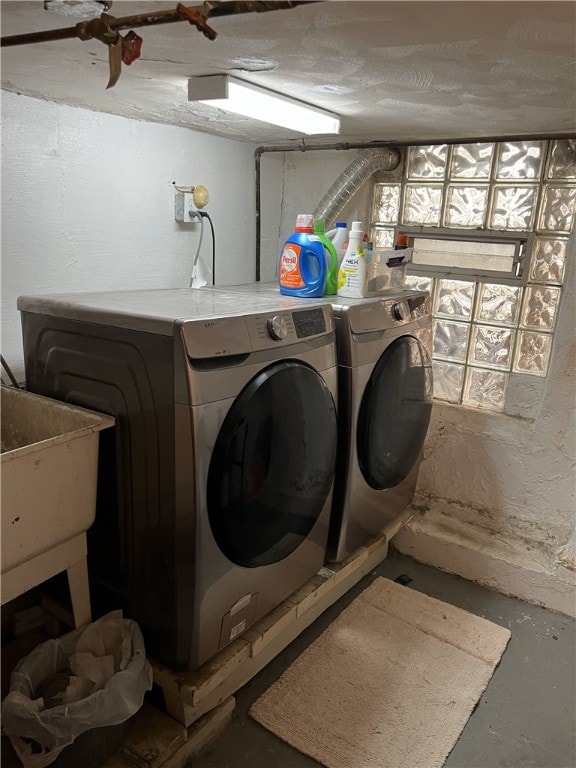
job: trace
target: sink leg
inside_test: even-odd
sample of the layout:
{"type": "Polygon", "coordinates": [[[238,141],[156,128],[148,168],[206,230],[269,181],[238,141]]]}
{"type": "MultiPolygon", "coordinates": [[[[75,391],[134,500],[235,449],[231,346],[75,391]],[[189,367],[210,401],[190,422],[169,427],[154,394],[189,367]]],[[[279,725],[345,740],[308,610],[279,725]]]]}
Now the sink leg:
{"type": "Polygon", "coordinates": [[[86,556],[84,558],[71,566],[67,570],[67,574],[70,593],[75,626],[77,628],[91,622],[91,610],[88,580],[88,573],[86,556]]]}

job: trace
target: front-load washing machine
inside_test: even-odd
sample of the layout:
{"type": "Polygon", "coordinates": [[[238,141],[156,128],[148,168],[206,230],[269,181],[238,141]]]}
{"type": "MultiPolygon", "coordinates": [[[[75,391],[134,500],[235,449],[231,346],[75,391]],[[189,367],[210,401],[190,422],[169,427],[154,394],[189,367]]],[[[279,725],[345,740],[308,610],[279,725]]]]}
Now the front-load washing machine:
{"type": "MultiPolygon", "coordinates": [[[[338,562],[351,553],[388,524],[399,519],[413,498],[432,406],[432,318],[429,294],[424,291],[388,291],[376,298],[352,299],[334,296],[318,300],[331,304],[335,315],[338,363],[338,409],[339,429],[338,456],[328,553],[328,560],[338,562]]],[[[277,285],[258,283],[226,288],[241,295],[272,298],[278,291],[277,285]]]]}
{"type": "Polygon", "coordinates": [[[97,613],[120,607],[141,625],[149,654],[167,665],[192,669],[203,663],[302,585],[323,566],[329,526],[336,453],[337,428],[335,403],[337,378],[333,312],[330,306],[275,297],[271,300],[189,290],[152,290],[19,298],[18,305],[22,318],[27,386],[31,391],[114,415],[117,426],[100,443],[97,518],[89,533],[89,565],[93,600],[97,613]]]}

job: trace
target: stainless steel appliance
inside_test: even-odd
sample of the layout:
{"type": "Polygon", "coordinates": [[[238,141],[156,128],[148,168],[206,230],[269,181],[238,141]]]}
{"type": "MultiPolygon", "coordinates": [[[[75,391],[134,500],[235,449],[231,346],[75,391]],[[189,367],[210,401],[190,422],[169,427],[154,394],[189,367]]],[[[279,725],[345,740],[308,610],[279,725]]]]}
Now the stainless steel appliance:
{"type": "Polygon", "coordinates": [[[339,400],[339,451],[328,559],[340,561],[389,523],[399,518],[413,498],[432,406],[432,323],[429,294],[417,292],[405,292],[381,297],[334,304],[337,328],[339,400]]]}
{"type": "Polygon", "coordinates": [[[271,299],[189,290],[152,290],[55,296],[21,297],[17,303],[22,315],[27,387],[32,391],[115,415],[117,427],[101,442],[97,515],[89,536],[89,562],[95,606],[105,610],[121,607],[142,626],[149,654],[168,665],[191,668],[200,665],[307,581],[324,564],[335,466],[337,430],[335,402],[337,375],[332,307],[277,297],[271,299]]]}
{"type": "MultiPolygon", "coordinates": [[[[413,498],[432,406],[432,320],[430,298],[427,292],[392,290],[374,298],[350,299],[334,296],[314,300],[329,303],[335,313],[338,362],[338,399],[339,445],[328,555],[330,561],[340,561],[391,522],[399,518],[413,498]]],[[[272,298],[278,291],[277,285],[260,283],[226,288],[241,295],[272,298]]]]}

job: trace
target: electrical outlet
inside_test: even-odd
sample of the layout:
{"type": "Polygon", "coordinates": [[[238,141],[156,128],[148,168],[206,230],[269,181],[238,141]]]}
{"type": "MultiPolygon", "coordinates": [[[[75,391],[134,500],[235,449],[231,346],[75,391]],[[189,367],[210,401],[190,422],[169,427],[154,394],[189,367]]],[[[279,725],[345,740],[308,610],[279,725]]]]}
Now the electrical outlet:
{"type": "Polygon", "coordinates": [[[175,220],[180,222],[189,223],[193,222],[196,218],[190,216],[190,213],[196,213],[196,206],[194,203],[192,192],[175,192],[175,220]]]}

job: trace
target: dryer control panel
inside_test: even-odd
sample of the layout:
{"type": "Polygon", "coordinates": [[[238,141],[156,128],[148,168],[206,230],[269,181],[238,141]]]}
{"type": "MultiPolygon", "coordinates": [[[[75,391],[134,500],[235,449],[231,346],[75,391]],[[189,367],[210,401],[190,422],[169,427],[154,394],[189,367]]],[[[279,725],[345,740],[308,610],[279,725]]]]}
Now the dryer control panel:
{"type": "MultiPolygon", "coordinates": [[[[367,300],[363,303],[354,304],[346,308],[346,313],[351,332],[355,334],[368,333],[375,331],[383,331],[403,326],[429,316],[431,310],[429,293],[407,292],[395,296],[385,297],[375,300],[367,300]]],[[[342,312],[338,313],[338,307],[334,307],[339,316],[343,316],[342,312]]]]}

